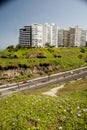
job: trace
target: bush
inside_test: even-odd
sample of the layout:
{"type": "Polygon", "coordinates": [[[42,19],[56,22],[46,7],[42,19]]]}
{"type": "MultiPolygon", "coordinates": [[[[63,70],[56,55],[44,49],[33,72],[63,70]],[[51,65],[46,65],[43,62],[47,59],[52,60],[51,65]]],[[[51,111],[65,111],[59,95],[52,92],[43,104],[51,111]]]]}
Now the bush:
{"type": "Polygon", "coordinates": [[[81,59],[82,59],[83,56],[82,55],[78,55],[78,58],[81,59]]]}
{"type": "Polygon", "coordinates": [[[6,55],[1,55],[1,58],[8,58],[8,56],[6,55]]]}
{"type": "Polygon", "coordinates": [[[54,57],[57,58],[61,58],[61,55],[54,54],[54,57]]]}
{"type": "Polygon", "coordinates": [[[81,48],[80,52],[85,53],[86,50],[83,48],[81,48]]]}
{"type": "Polygon", "coordinates": [[[37,56],[37,58],[47,58],[43,53],[39,53],[37,56]]]}

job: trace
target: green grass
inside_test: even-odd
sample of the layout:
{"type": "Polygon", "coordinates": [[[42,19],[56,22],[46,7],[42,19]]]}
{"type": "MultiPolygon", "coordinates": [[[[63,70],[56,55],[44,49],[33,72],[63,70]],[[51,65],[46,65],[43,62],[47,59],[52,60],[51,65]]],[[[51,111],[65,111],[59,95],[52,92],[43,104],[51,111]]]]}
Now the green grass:
{"type": "Polygon", "coordinates": [[[52,88],[55,87],[59,86],[58,85],[54,85],[47,87],[49,88],[44,88],[37,90],[28,91],[24,93],[20,93],[14,94],[2,99],[0,99],[0,129],[3,130],[87,130],[87,78],[82,79],[84,80],[79,80],[75,82],[70,83],[70,82],[66,84],[64,88],[57,92],[58,97],[53,97],[45,95],[42,95],[42,92],[47,91],[52,88]]]}
{"type": "Polygon", "coordinates": [[[6,67],[13,65],[17,68],[19,64],[24,64],[28,67],[33,68],[31,67],[36,66],[40,64],[41,63],[48,63],[52,65],[53,63],[53,65],[60,64],[61,68],[61,69],[65,70],[73,68],[76,68],[82,65],[87,65],[86,61],[87,59],[87,48],[85,48],[85,52],[83,53],[81,52],[81,48],[34,48],[26,49],[28,48],[24,48],[20,49],[17,49],[19,50],[8,52],[10,51],[6,49],[2,51],[0,51],[0,66],[4,69],[6,67]],[[43,54],[42,55],[47,57],[45,58],[37,58],[38,53],[39,54],[43,54]],[[35,57],[33,58],[29,58],[32,54],[32,56],[34,55],[35,57]],[[60,58],[55,58],[55,54],[56,56],[60,56],[60,58]],[[16,56],[18,58],[13,58],[16,56]],[[3,59],[2,56],[5,56],[3,59]],[[79,58],[80,57],[82,58],[79,58]]]}

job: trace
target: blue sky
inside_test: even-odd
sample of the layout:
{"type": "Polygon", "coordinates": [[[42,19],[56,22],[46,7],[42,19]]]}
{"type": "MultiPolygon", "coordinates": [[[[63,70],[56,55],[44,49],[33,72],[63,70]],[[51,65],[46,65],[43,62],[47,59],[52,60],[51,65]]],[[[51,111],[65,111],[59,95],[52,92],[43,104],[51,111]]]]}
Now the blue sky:
{"type": "Polygon", "coordinates": [[[8,2],[0,3],[0,49],[3,49],[10,45],[17,45],[18,43],[19,32],[19,28],[21,28],[25,25],[30,25],[33,23],[42,23],[42,24],[46,22],[51,23],[56,23],[59,27],[64,28],[72,26],[73,28],[75,25],[79,25],[82,28],[86,30],[87,30],[87,0],[8,0],[8,2]]]}

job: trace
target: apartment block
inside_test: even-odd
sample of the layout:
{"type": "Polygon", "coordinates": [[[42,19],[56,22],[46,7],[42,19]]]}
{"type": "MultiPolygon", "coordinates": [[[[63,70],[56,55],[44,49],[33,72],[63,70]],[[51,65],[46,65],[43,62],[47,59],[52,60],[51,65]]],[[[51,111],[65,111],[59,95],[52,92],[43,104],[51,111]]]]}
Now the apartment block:
{"type": "Polygon", "coordinates": [[[69,42],[68,47],[74,47],[75,45],[75,28],[71,28],[70,26],[69,31],[69,35],[68,39],[69,37],[69,42]]]}
{"type": "Polygon", "coordinates": [[[84,47],[85,45],[86,47],[86,30],[82,30],[81,33],[81,42],[80,46],[84,47]]]}
{"type": "Polygon", "coordinates": [[[75,28],[75,46],[80,47],[81,46],[85,46],[86,44],[86,31],[82,29],[77,26],[75,28]]]}
{"type": "Polygon", "coordinates": [[[43,37],[44,47],[47,42],[50,46],[52,46],[58,47],[58,29],[57,25],[53,23],[51,24],[45,23],[43,26],[43,37]]]}
{"type": "Polygon", "coordinates": [[[30,47],[32,44],[32,33],[31,35],[32,31],[31,26],[24,26],[24,28],[21,28],[19,31],[19,45],[20,43],[22,47],[30,47]]]}
{"type": "Polygon", "coordinates": [[[62,29],[58,29],[58,42],[57,40],[58,44],[57,42],[58,46],[59,47],[63,47],[64,46],[63,41],[63,31],[65,30],[62,29]]]}
{"type": "Polygon", "coordinates": [[[63,32],[63,46],[65,47],[69,47],[69,43],[70,39],[69,41],[70,35],[69,30],[68,29],[64,29],[63,32]]]}
{"type": "Polygon", "coordinates": [[[43,24],[43,45],[44,47],[48,44],[49,46],[51,41],[50,30],[50,25],[48,23],[44,23],[46,24],[43,24]]]}
{"type": "Polygon", "coordinates": [[[50,26],[50,34],[51,40],[50,45],[53,46],[58,47],[58,28],[56,24],[52,23],[50,26]]]}
{"type": "Polygon", "coordinates": [[[43,47],[43,25],[41,24],[32,24],[32,47],[43,47]]]}
{"type": "Polygon", "coordinates": [[[54,23],[50,24],[47,23],[43,24],[39,24],[35,23],[30,26],[25,26],[19,30],[19,43],[20,43],[22,47],[46,47],[47,45],[57,47],[55,48],[60,47],[77,47],[86,46],[86,30],[84,30],[78,27],[78,26],[67,28],[63,28],[65,29],[57,28],[59,27],[55,24],[54,23]]]}
{"type": "Polygon", "coordinates": [[[86,46],[86,31],[82,29],[77,26],[74,28],[70,27],[69,29],[64,29],[63,32],[63,46],[66,47],[77,47],[86,46]]]}

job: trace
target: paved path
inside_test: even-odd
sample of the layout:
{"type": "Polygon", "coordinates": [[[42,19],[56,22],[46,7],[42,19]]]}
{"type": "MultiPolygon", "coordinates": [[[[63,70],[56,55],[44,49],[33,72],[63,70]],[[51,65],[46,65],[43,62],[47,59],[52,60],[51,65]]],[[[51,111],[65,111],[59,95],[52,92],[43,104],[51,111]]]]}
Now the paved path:
{"type": "Polygon", "coordinates": [[[58,96],[56,94],[58,90],[64,87],[64,84],[60,86],[52,89],[49,91],[41,93],[47,95],[52,96],[58,96]]]}

